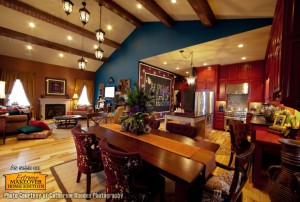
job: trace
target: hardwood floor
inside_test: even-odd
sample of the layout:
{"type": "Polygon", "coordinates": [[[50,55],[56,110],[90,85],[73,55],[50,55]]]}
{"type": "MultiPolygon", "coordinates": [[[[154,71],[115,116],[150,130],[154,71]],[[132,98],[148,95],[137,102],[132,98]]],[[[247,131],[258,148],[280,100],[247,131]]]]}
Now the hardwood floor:
{"type": "MultiPolygon", "coordinates": [[[[61,192],[50,170],[50,167],[56,165],[76,159],[76,153],[73,139],[72,137],[63,139],[56,140],[50,137],[46,139],[36,140],[26,140],[18,141],[15,136],[8,136],[5,145],[0,144],[0,162],[1,160],[0,169],[0,201],[7,201],[3,197],[3,193],[9,191],[5,191],[4,175],[16,172],[10,169],[11,165],[21,166],[19,165],[40,166],[40,173],[48,175],[46,179],[47,181],[46,192],[61,192]]],[[[243,201],[247,202],[266,201],[270,201],[267,194],[252,187],[251,181],[249,181],[243,189],[243,201]]],[[[212,141],[221,144],[223,148],[229,147],[230,141],[226,135],[216,135],[216,137],[211,138],[212,141]]],[[[229,159],[229,155],[216,155],[216,161],[227,163],[229,159]]],[[[8,201],[26,201],[24,199],[11,199],[8,201]]],[[[66,201],[63,199],[47,199],[53,201],[66,201]]],[[[224,172],[220,169],[216,169],[215,173],[219,173],[224,172]]],[[[31,198],[27,201],[34,201],[31,198]]],[[[224,134],[223,132],[218,134],[224,134]]],[[[35,190],[34,193],[38,193],[35,190]]],[[[47,201],[44,198],[43,201],[47,201]]]]}

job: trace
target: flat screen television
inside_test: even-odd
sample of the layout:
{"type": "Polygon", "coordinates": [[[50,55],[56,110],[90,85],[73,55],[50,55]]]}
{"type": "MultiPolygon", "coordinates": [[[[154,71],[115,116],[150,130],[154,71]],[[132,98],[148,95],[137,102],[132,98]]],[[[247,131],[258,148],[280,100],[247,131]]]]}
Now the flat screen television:
{"type": "Polygon", "coordinates": [[[115,87],[105,87],[104,97],[107,98],[114,98],[115,94],[115,87]]]}

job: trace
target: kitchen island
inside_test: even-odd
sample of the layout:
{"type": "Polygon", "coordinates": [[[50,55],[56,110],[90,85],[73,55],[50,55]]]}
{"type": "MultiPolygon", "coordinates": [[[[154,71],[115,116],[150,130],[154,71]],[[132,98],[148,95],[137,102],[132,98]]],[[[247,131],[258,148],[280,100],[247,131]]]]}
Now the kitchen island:
{"type": "Polygon", "coordinates": [[[170,113],[165,115],[165,119],[164,124],[165,122],[165,129],[169,120],[172,120],[177,121],[183,124],[189,124],[192,126],[193,126],[197,127],[198,131],[198,137],[200,137],[204,138],[206,135],[206,125],[210,124],[212,124],[207,122],[207,116],[210,116],[211,118],[211,114],[203,113],[195,113],[191,112],[193,113],[170,113]]]}

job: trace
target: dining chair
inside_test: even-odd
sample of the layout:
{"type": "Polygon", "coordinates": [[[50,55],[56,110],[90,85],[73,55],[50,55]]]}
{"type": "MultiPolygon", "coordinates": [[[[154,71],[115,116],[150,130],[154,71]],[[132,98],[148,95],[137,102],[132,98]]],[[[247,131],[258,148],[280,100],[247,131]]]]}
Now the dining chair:
{"type": "Polygon", "coordinates": [[[251,143],[249,148],[244,152],[240,154],[235,157],[235,166],[234,168],[218,163],[217,162],[217,166],[226,170],[223,174],[213,175],[208,179],[203,188],[202,198],[202,202],[215,201],[223,201],[227,202],[236,201],[242,201],[242,190],[244,186],[248,179],[252,165],[253,153],[255,148],[255,144],[251,143]]]}
{"type": "MultiPolygon", "coordinates": [[[[163,177],[153,172],[152,170],[148,169],[145,170],[142,164],[141,155],[137,152],[132,152],[128,153],[116,150],[110,147],[109,147],[107,138],[102,138],[99,142],[99,146],[103,163],[106,180],[106,194],[123,194],[123,199],[120,201],[147,201],[151,198],[155,196],[154,193],[160,193],[160,201],[164,201],[165,181],[163,177]]],[[[115,201],[112,199],[106,199],[106,201],[115,201]]]]}
{"type": "Polygon", "coordinates": [[[123,113],[125,109],[125,106],[120,106],[116,109],[116,113],[114,117],[114,123],[117,124],[121,124],[120,119],[120,118],[123,113]]]}
{"type": "Polygon", "coordinates": [[[150,118],[146,118],[145,117],[144,122],[146,126],[148,124],[150,128],[154,129],[158,129],[160,126],[160,121],[155,119],[156,118],[152,117],[150,118]]]}
{"type": "Polygon", "coordinates": [[[166,126],[166,130],[173,133],[189,137],[191,138],[195,138],[197,136],[198,132],[196,127],[189,125],[180,124],[176,123],[167,123],[166,126]]]}
{"type": "Polygon", "coordinates": [[[236,154],[237,155],[242,153],[249,148],[251,144],[248,139],[248,136],[251,136],[252,131],[251,130],[251,125],[249,124],[243,124],[243,122],[238,120],[232,120],[229,124],[230,132],[231,148],[230,159],[228,165],[229,166],[231,165],[233,160],[234,154],[236,154]]]}
{"type": "Polygon", "coordinates": [[[99,126],[101,122],[102,123],[107,123],[107,117],[108,113],[104,112],[100,113],[88,113],[87,116],[87,127],[91,126],[90,125],[90,123],[91,121],[94,126],[99,126]]]}
{"type": "Polygon", "coordinates": [[[0,134],[2,134],[3,143],[5,146],[6,134],[6,116],[0,116],[0,134]]]}
{"type": "Polygon", "coordinates": [[[87,198],[85,199],[89,199],[90,190],[91,186],[91,174],[103,171],[103,164],[100,156],[100,152],[98,146],[97,148],[98,142],[95,135],[96,134],[83,132],[81,129],[81,125],[78,125],[71,129],[74,140],[76,148],[77,154],[77,165],[78,169],[77,180],[76,182],[79,183],[80,181],[81,175],[82,173],[86,174],[86,190],[87,198]]]}

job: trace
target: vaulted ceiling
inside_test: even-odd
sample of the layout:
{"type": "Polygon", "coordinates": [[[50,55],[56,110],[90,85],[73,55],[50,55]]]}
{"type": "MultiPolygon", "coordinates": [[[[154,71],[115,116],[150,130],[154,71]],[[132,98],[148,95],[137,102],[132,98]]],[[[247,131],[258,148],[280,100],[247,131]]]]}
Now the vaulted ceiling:
{"type": "MultiPolygon", "coordinates": [[[[102,15],[102,28],[106,33],[104,43],[100,45],[104,52],[104,56],[99,62],[94,55],[94,46],[98,44],[95,35],[95,30],[99,28],[100,20],[100,13],[99,0],[86,0],[87,8],[91,14],[89,22],[84,27],[79,19],[79,14],[78,10],[83,7],[80,0],[71,0],[74,4],[73,12],[69,15],[64,14],[61,0],[49,0],[45,1],[37,0],[0,0],[0,54],[20,58],[68,67],[73,68],[77,68],[77,61],[82,55],[87,59],[88,63],[87,71],[96,71],[110,57],[113,52],[122,47],[122,44],[131,33],[142,26],[144,22],[162,22],[165,26],[172,27],[177,21],[194,20],[198,20],[208,29],[214,26],[215,21],[219,19],[269,18],[273,16],[276,0],[254,0],[250,1],[246,0],[177,0],[175,4],[170,0],[103,0],[102,15]],[[35,24],[34,28],[29,27],[30,22],[35,24]],[[31,45],[32,49],[28,50],[26,45],[31,45]],[[72,41],[67,39],[68,35],[72,37],[72,41]],[[108,30],[107,26],[111,26],[111,30],[108,30]],[[136,8],[139,3],[141,8],[136,8]],[[84,43],[82,48],[82,39],[84,43]]],[[[251,34],[253,42],[249,41],[248,54],[253,54],[252,58],[258,59],[262,59],[265,51],[268,37],[270,31],[270,27],[266,27],[252,32],[230,37],[230,45],[224,48],[224,39],[217,40],[208,44],[196,44],[192,47],[187,47],[187,50],[204,53],[206,58],[212,58],[209,64],[233,63],[237,61],[229,60],[221,60],[227,56],[224,51],[228,52],[228,48],[239,41],[248,39],[251,34]],[[224,55],[219,57],[212,57],[212,55],[218,55],[222,52],[221,47],[222,45],[224,55]],[[215,46],[207,52],[205,48],[215,46]]],[[[182,57],[178,54],[178,50],[151,58],[147,58],[143,61],[170,71],[174,72],[174,62],[182,61],[182,57]],[[170,61],[167,66],[161,63],[166,60],[170,61]]],[[[194,54],[194,63],[199,65],[203,63],[203,55],[199,54],[194,54]]],[[[184,71],[176,73],[184,75],[184,71]]],[[[235,54],[234,49],[229,54],[235,54]]]]}

